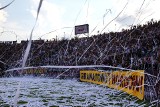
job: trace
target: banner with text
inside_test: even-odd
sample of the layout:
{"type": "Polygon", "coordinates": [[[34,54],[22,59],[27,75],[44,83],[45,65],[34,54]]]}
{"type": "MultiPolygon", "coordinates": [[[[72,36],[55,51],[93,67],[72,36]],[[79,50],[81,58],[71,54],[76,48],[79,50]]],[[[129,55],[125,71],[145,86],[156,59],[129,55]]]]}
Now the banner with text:
{"type": "Polygon", "coordinates": [[[108,87],[116,89],[121,90],[130,94],[131,95],[135,96],[142,100],[144,97],[144,70],[128,71],[120,71],[106,72],[98,71],[82,70],[84,71],[80,71],[80,80],[85,82],[89,82],[97,84],[101,84],[102,86],[102,84],[108,86],[108,87]]]}

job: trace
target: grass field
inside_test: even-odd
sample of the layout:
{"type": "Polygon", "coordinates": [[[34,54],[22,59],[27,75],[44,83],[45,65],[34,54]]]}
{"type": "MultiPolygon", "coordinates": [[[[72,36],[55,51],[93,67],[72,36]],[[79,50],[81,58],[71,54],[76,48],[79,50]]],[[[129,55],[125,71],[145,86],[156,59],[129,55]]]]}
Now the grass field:
{"type": "Polygon", "coordinates": [[[81,82],[79,82],[75,79],[69,80],[51,79],[47,78],[37,78],[33,77],[25,78],[20,77],[22,78],[0,78],[0,106],[3,107],[9,107],[14,105],[15,97],[17,90],[19,82],[20,84],[20,90],[18,94],[19,96],[17,100],[17,103],[18,107],[74,107],[72,106],[78,107],[82,107],[80,106],[87,107],[124,107],[128,106],[132,107],[136,107],[145,103],[141,101],[140,101],[136,98],[127,94],[118,91],[113,89],[107,88],[108,87],[93,84],[81,82]]]}

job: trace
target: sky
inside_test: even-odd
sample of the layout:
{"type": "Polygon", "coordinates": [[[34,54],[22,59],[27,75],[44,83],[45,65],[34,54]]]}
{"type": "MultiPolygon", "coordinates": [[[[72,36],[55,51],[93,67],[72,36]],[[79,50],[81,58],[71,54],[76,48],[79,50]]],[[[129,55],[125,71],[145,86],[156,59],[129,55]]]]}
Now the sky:
{"type": "MultiPolygon", "coordinates": [[[[33,40],[39,39],[52,40],[58,36],[58,39],[67,38],[75,38],[74,31],[74,26],[79,25],[85,24],[89,24],[89,29],[90,31],[89,36],[91,36],[100,33],[114,31],[112,32],[120,31],[123,29],[129,28],[131,25],[144,24],[151,20],[151,19],[156,20],[160,20],[160,16],[159,11],[160,0],[43,0],[43,2],[35,29],[33,33],[33,40]],[[52,31],[52,33],[47,33],[52,31]]],[[[36,17],[39,0],[15,0],[10,6],[0,11],[0,41],[13,41],[17,40],[18,41],[25,40],[29,39],[30,33],[34,25],[36,17]]],[[[4,6],[13,0],[0,0],[0,7],[4,6]]],[[[84,37],[87,35],[77,35],[80,37],[84,37]]]]}

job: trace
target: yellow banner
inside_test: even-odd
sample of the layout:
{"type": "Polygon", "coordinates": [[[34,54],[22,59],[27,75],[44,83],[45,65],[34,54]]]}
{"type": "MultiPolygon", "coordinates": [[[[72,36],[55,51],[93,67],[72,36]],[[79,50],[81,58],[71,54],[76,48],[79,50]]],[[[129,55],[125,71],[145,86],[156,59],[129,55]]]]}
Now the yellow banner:
{"type": "Polygon", "coordinates": [[[103,84],[111,88],[112,88],[116,89],[121,90],[130,94],[137,97],[142,100],[144,97],[144,70],[128,71],[118,71],[108,72],[96,71],[82,70],[84,71],[80,71],[80,80],[85,82],[89,82],[97,84],[101,84],[101,85],[103,84]]]}

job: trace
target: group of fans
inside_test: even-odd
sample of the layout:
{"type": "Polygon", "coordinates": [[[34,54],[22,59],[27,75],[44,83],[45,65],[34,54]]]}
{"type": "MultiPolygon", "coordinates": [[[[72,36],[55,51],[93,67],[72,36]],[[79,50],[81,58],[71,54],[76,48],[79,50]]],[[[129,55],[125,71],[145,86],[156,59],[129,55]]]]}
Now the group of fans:
{"type": "MultiPolygon", "coordinates": [[[[151,21],[146,24],[134,26],[129,29],[119,32],[115,32],[105,33],[97,35],[93,35],[89,37],[78,38],[78,37],[73,38],[70,40],[65,39],[59,40],[46,41],[42,40],[33,40],[30,53],[27,61],[26,66],[31,66],[54,65],[62,65],[66,66],[77,65],[106,65],[115,66],[132,69],[143,69],[150,73],[154,75],[158,75],[160,63],[160,21],[151,21]]],[[[6,63],[9,68],[21,67],[24,53],[27,45],[28,41],[21,41],[21,43],[16,43],[16,41],[10,42],[0,42],[0,60],[6,63]]]]}
{"type": "MultiPolygon", "coordinates": [[[[145,84],[145,95],[151,99],[160,99],[160,21],[154,21],[152,20],[147,23],[143,25],[139,25],[133,26],[129,29],[124,29],[120,32],[112,32],[94,35],[90,35],[89,37],[84,37],[80,38],[77,36],[69,40],[65,38],[61,40],[56,39],[51,41],[39,40],[33,40],[29,55],[25,66],[34,66],[34,67],[46,65],[76,66],[81,65],[107,65],[117,67],[119,67],[136,70],[145,70],[145,74],[150,74],[145,76],[145,84]]],[[[21,43],[17,43],[17,41],[0,41],[0,77],[4,75],[4,71],[7,69],[22,67],[22,64],[24,56],[25,50],[27,46],[28,41],[21,41],[21,43]]],[[[52,76],[56,74],[59,75],[59,72],[48,72],[54,70],[49,68],[46,72],[47,76],[52,76]]],[[[25,72],[29,73],[33,73],[36,75],[41,74],[33,71],[35,70],[25,71],[25,72]]],[[[0,9],[1,10],[5,8],[11,4],[14,0],[11,3],[1,8],[0,9]]],[[[18,75],[19,71],[15,71],[13,74],[18,75]]],[[[55,71],[59,70],[60,72],[64,72],[60,69],[54,69],[55,71]]]]}

